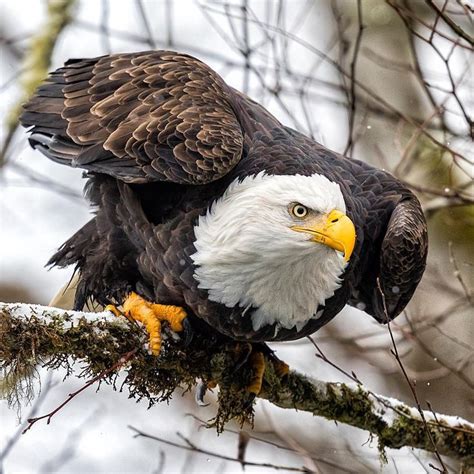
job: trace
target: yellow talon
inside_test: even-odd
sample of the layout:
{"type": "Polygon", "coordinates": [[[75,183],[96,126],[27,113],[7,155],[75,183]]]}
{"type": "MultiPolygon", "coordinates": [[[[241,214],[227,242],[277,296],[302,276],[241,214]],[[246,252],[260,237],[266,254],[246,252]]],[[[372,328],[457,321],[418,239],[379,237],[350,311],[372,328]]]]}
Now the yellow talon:
{"type": "Polygon", "coordinates": [[[108,304],[104,309],[105,311],[109,311],[113,313],[116,317],[124,316],[114,305],[108,304]]]}
{"type": "Polygon", "coordinates": [[[273,356],[273,364],[275,372],[276,373],[277,377],[282,378],[289,373],[289,365],[287,364],[283,361],[279,359],[274,355],[273,356]]]}
{"type": "Polygon", "coordinates": [[[156,312],[162,315],[162,319],[164,319],[168,321],[172,330],[176,332],[180,332],[184,330],[182,322],[188,316],[183,308],[176,306],[169,305],[151,304],[152,309],[156,312]]]}
{"type": "Polygon", "coordinates": [[[183,308],[177,306],[156,304],[147,301],[134,292],[131,292],[123,304],[123,313],[119,311],[114,305],[108,305],[105,309],[111,312],[117,316],[123,315],[130,319],[136,320],[144,324],[146,329],[149,334],[149,344],[151,353],[156,356],[160,354],[161,346],[161,321],[167,321],[173,331],[178,332],[183,331],[183,320],[188,316],[183,308]]]}
{"type": "Polygon", "coordinates": [[[257,396],[260,392],[262,388],[263,379],[266,367],[265,362],[264,354],[258,351],[254,351],[250,356],[249,360],[252,370],[252,374],[250,382],[247,387],[247,391],[257,396]]]}
{"type": "MultiPolygon", "coordinates": [[[[253,349],[248,360],[252,371],[250,381],[246,388],[247,392],[251,393],[257,396],[261,391],[267,363],[263,352],[253,349]]],[[[274,353],[270,353],[267,357],[272,364],[277,377],[282,378],[289,373],[289,366],[283,361],[279,359],[274,353]]]]}

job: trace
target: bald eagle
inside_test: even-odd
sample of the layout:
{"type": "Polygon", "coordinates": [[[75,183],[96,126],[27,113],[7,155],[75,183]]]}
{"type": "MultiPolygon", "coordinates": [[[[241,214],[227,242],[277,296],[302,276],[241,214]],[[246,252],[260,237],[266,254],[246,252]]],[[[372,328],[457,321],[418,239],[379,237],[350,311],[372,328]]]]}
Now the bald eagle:
{"type": "Polygon", "coordinates": [[[159,334],[154,335],[148,312],[180,331],[185,320],[236,340],[254,342],[297,339],[313,333],[337,315],[346,304],[357,306],[383,324],[398,315],[410,300],[422,276],[427,254],[427,229],[418,199],[395,176],[360,161],[342,156],[282,124],[263,107],[230,86],[206,64],[190,56],[168,51],[148,51],[71,60],[50,75],[25,106],[20,122],[30,129],[29,143],[53,161],[87,171],[86,193],[96,211],[94,217],[62,246],[49,263],[60,266],[75,265],[80,276],[74,306],[81,309],[90,299],[104,305],[116,304],[147,324],[155,352],[159,353],[159,334]]]}

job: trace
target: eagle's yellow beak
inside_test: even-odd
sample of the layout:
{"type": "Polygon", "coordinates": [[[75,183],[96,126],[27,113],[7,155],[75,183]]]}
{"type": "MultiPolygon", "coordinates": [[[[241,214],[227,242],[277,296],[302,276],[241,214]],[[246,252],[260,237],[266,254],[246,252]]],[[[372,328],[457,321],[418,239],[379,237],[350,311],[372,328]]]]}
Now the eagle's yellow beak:
{"type": "Polygon", "coordinates": [[[308,222],[308,225],[302,226],[292,226],[292,229],[299,232],[309,233],[313,236],[311,240],[325,245],[336,250],[343,252],[345,260],[348,262],[355,246],[356,234],[354,225],[350,218],[338,210],[334,210],[329,213],[317,219],[316,221],[308,222]]]}

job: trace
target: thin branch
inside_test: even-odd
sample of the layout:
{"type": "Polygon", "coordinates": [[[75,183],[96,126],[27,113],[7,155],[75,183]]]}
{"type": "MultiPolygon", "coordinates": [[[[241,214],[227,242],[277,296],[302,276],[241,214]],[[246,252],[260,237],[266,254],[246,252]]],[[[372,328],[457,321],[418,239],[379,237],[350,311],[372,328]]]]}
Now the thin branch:
{"type": "Polygon", "coordinates": [[[27,418],[28,426],[21,432],[24,434],[37,422],[43,419],[47,419],[47,424],[50,424],[52,417],[58,413],[67,404],[78,395],[96,382],[102,380],[109,374],[117,371],[135,355],[138,349],[134,349],[120,357],[118,361],[109,368],[106,369],[94,377],[78,390],[68,395],[67,399],[47,414],[36,417],[27,418]]]}
{"type": "Polygon", "coordinates": [[[364,28],[362,13],[362,5],[361,0],[357,0],[358,31],[355,43],[353,56],[350,67],[350,76],[351,80],[350,87],[350,99],[349,122],[349,132],[347,145],[343,153],[345,155],[351,153],[354,145],[354,128],[356,113],[356,104],[357,104],[355,88],[357,61],[362,40],[364,28]]]}
{"type": "MultiPolygon", "coordinates": [[[[329,57],[328,55],[300,37],[283,30],[270,24],[260,22],[250,19],[251,21],[268,30],[291,40],[319,57],[323,58],[325,62],[333,67],[346,77],[350,78],[350,74],[337,62],[329,57]]],[[[420,127],[416,120],[399,111],[396,107],[391,104],[380,95],[375,93],[371,88],[359,80],[353,79],[355,85],[365,93],[372,99],[377,101],[379,105],[385,107],[407,123],[415,127],[420,127]]],[[[470,165],[469,159],[465,156],[458,152],[429,133],[427,129],[422,129],[422,133],[434,144],[440,148],[450,153],[454,159],[459,159],[470,165]]],[[[214,12],[220,14],[225,14],[227,17],[242,18],[238,15],[232,14],[228,12],[223,12],[215,7],[203,4],[203,8],[210,12],[214,12]]],[[[391,0],[387,0],[391,6],[391,0]]]]}
{"type": "Polygon", "coordinates": [[[461,273],[456,259],[453,250],[453,246],[452,241],[448,241],[449,256],[450,262],[454,269],[454,276],[459,282],[470,305],[474,305],[473,295],[470,289],[466,283],[461,273]]]}
{"type": "Polygon", "coordinates": [[[302,472],[307,473],[314,472],[304,467],[301,468],[290,466],[277,465],[269,463],[262,463],[247,461],[206,450],[197,446],[179,432],[176,434],[183,440],[185,444],[182,444],[150,434],[144,432],[132,426],[128,427],[135,433],[134,437],[137,438],[141,437],[149,439],[188,451],[206,455],[227,461],[239,463],[243,466],[263,467],[276,470],[283,470],[293,472],[302,472]]]}
{"type": "Polygon", "coordinates": [[[141,0],[135,0],[136,5],[143,28],[144,27],[146,34],[146,42],[150,48],[156,48],[156,42],[153,35],[147,14],[146,13],[145,8],[141,0]]]}
{"type": "Polygon", "coordinates": [[[445,11],[439,8],[433,0],[424,0],[444,21],[457,35],[461,37],[465,40],[472,46],[474,46],[474,38],[472,37],[466,32],[454,21],[447,15],[445,11]]]}
{"type": "MultiPolygon", "coordinates": [[[[427,435],[434,449],[437,458],[443,469],[443,472],[448,472],[438,450],[437,444],[428,426],[425,414],[421,407],[415,387],[409,378],[401,359],[398,350],[391,328],[385,298],[380,282],[379,278],[377,278],[377,286],[382,298],[383,305],[387,326],[392,344],[392,352],[400,368],[413,396],[419,414],[424,426],[427,435]]],[[[436,416],[434,421],[437,421],[436,416]]]]}
{"type": "MultiPolygon", "coordinates": [[[[430,36],[434,28],[434,25],[430,24],[425,21],[419,16],[413,12],[400,7],[394,0],[386,0],[387,3],[399,13],[405,13],[427,29],[430,33],[430,36]]],[[[457,40],[454,38],[443,33],[438,30],[435,30],[435,33],[442,38],[454,44],[457,40]]],[[[474,48],[470,45],[465,45],[461,43],[459,46],[470,51],[474,48]]],[[[429,42],[429,39],[424,38],[420,35],[418,35],[423,41],[429,42]]]]}
{"type": "MultiPolygon", "coordinates": [[[[278,449],[290,452],[296,455],[300,454],[297,450],[287,444],[287,440],[282,439],[279,433],[270,433],[277,436],[282,441],[286,443],[284,444],[279,443],[264,438],[254,434],[251,432],[247,432],[250,440],[268,445],[278,449]]],[[[333,461],[325,458],[319,453],[310,452],[308,453],[312,460],[313,460],[344,472],[354,472],[351,470],[347,469],[333,461]]],[[[202,419],[191,413],[185,414],[200,423],[199,428],[201,427],[212,428],[212,425],[202,419]]],[[[242,430],[233,430],[235,429],[225,427],[223,431],[227,433],[230,433],[238,435],[242,430]]]]}

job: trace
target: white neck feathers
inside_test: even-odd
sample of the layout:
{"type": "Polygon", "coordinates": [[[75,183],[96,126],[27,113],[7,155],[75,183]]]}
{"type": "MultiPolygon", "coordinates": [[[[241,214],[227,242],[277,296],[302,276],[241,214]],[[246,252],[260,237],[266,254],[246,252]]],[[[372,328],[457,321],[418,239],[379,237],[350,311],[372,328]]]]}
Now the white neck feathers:
{"type": "Polygon", "coordinates": [[[345,212],[345,204],[339,186],[321,175],[303,176],[269,176],[261,173],[232,183],[221,198],[213,203],[207,214],[201,217],[195,228],[195,243],[196,253],[191,256],[196,266],[195,275],[200,288],[208,291],[209,299],[231,307],[240,306],[243,312],[252,311],[253,326],[256,330],[265,325],[277,323],[279,327],[301,329],[310,319],[319,317],[317,310],[341,285],[340,277],[346,265],[342,255],[326,246],[309,241],[307,235],[295,232],[291,228],[292,221],[288,213],[288,204],[296,201],[325,213],[335,208],[345,212]]]}

